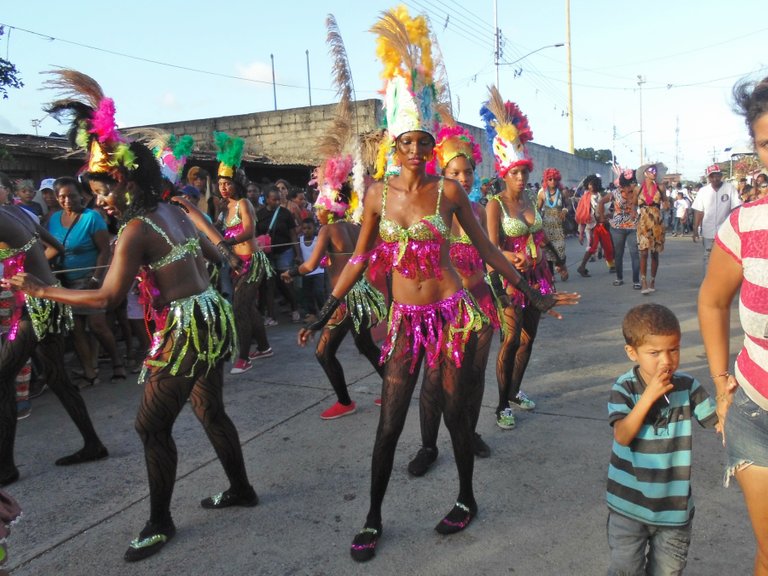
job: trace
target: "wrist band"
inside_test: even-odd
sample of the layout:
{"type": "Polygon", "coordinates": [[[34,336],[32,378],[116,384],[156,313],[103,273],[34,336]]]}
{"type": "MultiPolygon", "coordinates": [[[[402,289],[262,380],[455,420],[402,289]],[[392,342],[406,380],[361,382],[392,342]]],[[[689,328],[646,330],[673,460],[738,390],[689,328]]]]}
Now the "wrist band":
{"type": "Polygon", "coordinates": [[[718,378],[726,377],[726,378],[731,376],[731,374],[727,371],[716,375],[711,375],[711,379],[714,380],[718,378]]]}

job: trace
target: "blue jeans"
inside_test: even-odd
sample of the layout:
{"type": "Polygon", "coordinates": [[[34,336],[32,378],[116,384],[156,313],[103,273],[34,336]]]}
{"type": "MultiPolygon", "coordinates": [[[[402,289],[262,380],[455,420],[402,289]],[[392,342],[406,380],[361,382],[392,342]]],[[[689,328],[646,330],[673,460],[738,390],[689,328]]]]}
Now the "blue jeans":
{"type": "Polygon", "coordinates": [[[607,525],[608,541],[611,552],[611,562],[607,576],[672,576],[681,575],[686,565],[691,536],[691,520],[686,525],[677,527],[647,525],[610,510],[607,525]]]}
{"type": "Polygon", "coordinates": [[[676,234],[680,233],[684,233],[685,229],[684,223],[682,219],[679,217],[675,216],[674,218],[673,225],[673,233],[676,234]]]}
{"type": "Polygon", "coordinates": [[[640,260],[636,236],[636,229],[612,228],[610,230],[614,248],[614,256],[617,280],[623,280],[623,260],[625,245],[628,241],[632,267],[632,282],[639,285],[640,279],[640,260]]]}

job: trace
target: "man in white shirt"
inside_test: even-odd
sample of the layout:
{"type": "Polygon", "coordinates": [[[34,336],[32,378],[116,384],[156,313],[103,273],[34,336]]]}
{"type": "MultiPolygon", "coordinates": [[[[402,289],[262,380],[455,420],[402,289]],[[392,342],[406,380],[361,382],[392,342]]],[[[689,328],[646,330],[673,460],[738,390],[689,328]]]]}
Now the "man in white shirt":
{"type": "Polygon", "coordinates": [[[715,236],[719,227],[727,218],[731,211],[742,203],[737,190],[733,185],[727,182],[723,182],[721,169],[716,163],[706,168],[706,173],[709,184],[701,188],[694,200],[692,207],[694,214],[693,241],[697,241],[700,227],[701,231],[702,244],[704,248],[704,260],[705,270],[713,245],[715,236]]]}

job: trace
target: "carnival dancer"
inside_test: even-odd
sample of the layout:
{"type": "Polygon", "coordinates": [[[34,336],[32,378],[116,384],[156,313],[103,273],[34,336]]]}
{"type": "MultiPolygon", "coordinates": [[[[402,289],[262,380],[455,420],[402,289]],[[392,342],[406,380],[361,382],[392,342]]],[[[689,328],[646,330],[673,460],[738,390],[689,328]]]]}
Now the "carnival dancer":
{"type": "MultiPolygon", "coordinates": [[[[484,262],[459,223],[454,217],[451,232],[451,243],[449,252],[452,265],[461,277],[463,288],[472,295],[482,311],[489,318],[489,323],[483,325],[477,336],[477,346],[472,367],[472,373],[468,380],[471,388],[468,392],[468,407],[473,435],[473,450],[476,457],[486,458],[490,456],[490,448],[476,431],[485,387],[485,374],[494,329],[499,328],[499,320],[495,302],[489,286],[485,281],[486,271],[484,262]]],[[[444,177],[457,181],[468,195],[473,214],[485,233],[486,227],[486,216],[484,207],[478,202],[481,197],[479,180],[475,175],[476,165],[482,161],[482,152],[470,133],[460,126],[443,126],[437,134],[435,150],[435,164],[444,177]]],[[[431,467],[438,455],[437,440],[442,410],[442,389],[434,379],[425,378],[422,384],[419,403],[419,410],[422,446],[408,465],[409,474],[418,477],[423,476],[431,467]]],[[[428,173],[435,173],[431,162],[427,169],[428,173]]]]}
{"type": "Polygon", "coordinates": [[[253,205],[247,200],[245,186],[236,171],[241,161],[244,143],[241,138],[232,138],[225,133],[218,132],[213,135],[219,152],[218,186],[221,198],[221,208],[218,220],[226,242],[242,262],[242,270],[231,273],[234,288],[233,305],[239,344],[239,356],[235,361],[229,373],[238,375],[253,368],[252,361],[273,356],[273,351],[269,344],[262,316],[258,309],[258,294],[261,281],[275,274],[267,257],[260,248],[255,237],[255,217],[253,205]],[[257,349],[250,353],[252,335],[256,337],[257,349]]]}
{"type": "MultiPolygon", "coordinates": [[[[548,248],[545,253],[551,273],[554,273],[555,263],[559,261],[564,263],[566,259],[566,249],[564,223],[568,211],[562,195],[561,173],[555,168],[550,167],[544,170],[542,177],[542,189],[538,192],[537,203],[537,208],[540,212],[542,217],[542,226],[555,251],[553,254],[548,248]]],[[[568,277],[567,269],[561,268],[561,280],[566,281],[568,277]]]]}
{"type": "Polygon", "coordinates": [[[602,200],[611,195],[603,195],[602,181],[599,175],[593,174],[586,177],[583,182],[584,190],[583,201],[587,203],[589,209],[588,222],[579,227],[579,242],[582,243],[586,232],[588,244],[577,272],[583,277],[589,277],[590,274],[586,267],[589,261],[593,259],[601,246],[610,273],[615,272],[614,251],[607,218],[602,200]]]}
{"type": "MultiPolygon", "coordinates": [[[[478,511],[472,486],[473,456],[471,424],[466,412],[467,393],[478,332],[486,321],[449,262],[450,223],[455,215],[484,260],[500,270],[511,283],[520,285],[541,309],[548,310],[557,304],[575,304],[578,295],[564,294],[544,296],[531,290],[499,252],[492,247],[475,218],[466,195],[455,181],[426,175],[426,162],[431,158],[435,142],[434,135],[439,122],[428,26],[423,15],[412,19],[403,6],[384,13],[371,30],[378,35],[378,54],[384,64],[387,83],[384,100],[388,138],[384,143],[382,161],[387,154],[400,173],[372,185],[367,192],[361,230],[354,254],[340,276],[317,321],[299,333],[299,343],[305,345],[313,331],[323,328],[345,295],[361,277],[367,265],[373,273],[392,272],[392,303],[389,314],[389,330],[381,353],[385,368],[381,411],[372,458],[371,503],[363,528],[353,539],[351,557],[360,562],[372,559],[382,532],[381,506],[392,469],[395,451],[422,361],[426,362],[427,378],[435,379],[443,389],[444,418],[452,440],[459,476],[459,493],[456,503],[435,528],[440,534],[452,534],[467,527],[478,511]],[[375,246],[378,235],[382,242],[375,246]]],[[[376,172],[383,174],[383,161],[376,172]]]]}
{"type": "MultiPolygon", "coordinates": [[[[358,136],[353,130],[352,85],[347,57],[335,18],[330,14],[326,21],[328,32],[327,40],[334,60],[335,82],[341,95],[334,120],[316,149],[323,160],[314,173],[310,185],[317,185],[318,196],[314,206],[316,215],[322,225],[313,250],[308,260],[282,273],[281,278],[290,283],[294,277],[306,275],[320,265],[327,265],[331,286],[335,285],[354,249],[360,232],[359,224],[363,210],[364,170],[358,136]]],[[[385,371],[379,362],[380,352],[371,335],[371,328],[386,317],[386,307],[383,295],[362,276],[352,287],[322,330],[315,353],[337,396],[337,402],[320,414],[321,419],[329,420],[352,414],[356,411],[356,404],[350,398],[342,366],[335,355],[347,334],[351,331],[355,345],[382,377],[385,371]]]]}
{"type": "MultiPolygon", "coordinates": [[[[316,357],[329,380],[337,397],[337,402],[321,413],[320,417],[326,421],[352,414],[356,411],[356,403],[352,401],[348,391],[343,368],[336,355],[339,347],[350,330],[357,349],[370,363],[381,377],[385,373],[379,362],[380,351],[371,334],[371,328],[386,317],[386,307],[383,295],[362,276],[344,297],[344,301],[335,311],[322,330],[315,352],[316,357]]],[[[351,188],[344,182],[331,200],[329,192],[322,189],[315,205],[316,216],[322,225],[318,234],[314,250],[308,260],[281,275],[283,281],[290,282],[296,277],[304,275],[327,262],[326,272],[330,275],[331,286],[335,286],[341,273],[352,254],[360,231],[360,226],[345,219],[349,205],[347,199],[351,188]]],[[[352,166],[351,156],[348,164],[341,159],[339,169],[343,171],[352,166]]],[[[327,187],[329,181],[333,181],[333,177],[327,171],[324,177],[327,187]]]]}
{"type": "Polygon", "coordinates": [[[114,105],[94,80],[78,72],[64,69],[55,71],[49,85],[66,91],[68,98],[51,103],[49,113],[74,112],[72,135],[77,143],[87,146],[88,160],[83,176],[103,210],[123,222],[115,247],[114,258],[100,289],[72,291],[46,285],[31,274],[20,273],[5,282],[33,297],[82,306],[111,307],[123,299],[138,272],[157,329],[139,381],[144,382],[144,393],[135,426],[144,445],[150,492],[150,519],[137,538],[132,541],[124,556],[126,561],[137,561],[157,553],[175,534],[170,505],[176,474],[177,454],[171,427],[187,399],[213,445],[230,482],[230,489],[200,502],[204,508],[223,508],[231,506],[255,506],[259,500],[247,477],[238,435],[224,408],[222,394],[224,360],[236,349],[234,320],[231,306],[210,285],[200,246],[213,249],[179,208],[160,202],[162,179],[154,156],[142,143],[127,143],[114,125],[114,105]]]}
{"type": "MultiPolygon", "coordinates": [[[[502,284],[498,274],[491,273],[492,284],[497,294],[508,299],[503,309],[503,339],[496,362],[496,372],[499,390],[499,400],[496,411],[496,424],[503,429],[513,429],[516,423],[512,407],[517,406],[525,410],[534,410],[535,404],[520,388],[531,353],[541,315],[541,309],[530,301],[530,292],[540,297],[556,294],[554,280],[544,257],[544,247],[550,244],[543,229],[541,216],[536,209],[535,200],[525,189],[533,164],[525,145],[533,136],[526,117],[514,102],[504,102],[496,87],[490,87],[490,99],[481,108],[481,113],[496,161],[496,170],[505,183],[505,189],[490,199],[486,208],[488,229],[490,241],[501,249],[505,257],[504,261],[517,269],[525,280],[526,291],[514,283],[502,284]]],[[[565,262],[558,260],[555,269],[564,274],[565,262]]],[[[497,271],[496,264],[487,262],[497,271]]]]}
{"type": "Polygon", "coordinates": [[[662,218],[662,206],[667,203],[666,194],[662,186],[658,185],[658,180],[663,178],[666,171],[663,165],[652,164],[640,167],[637,171],[637,175],[643,174],[643,181],[638,194],[637,240],[640,258],[640,268],[641,294],[647,295],[655,291],[655,283],[659,262],[659,255],[664,250],[666,226],[662,218]],[[649,253],[651,258],[650,275],[650,281],[647,277],[649,253]]]}
{"type": "MultiPolygon", "coordinates": [[[[37,347],[43,364],[45,380],[62,404],[83,438],[85,444],[81,450],[57,460],[56,465],[65,466],[103,459],[109,454],[98,437],[78,388],[70,379],[64,365],[64,332],[72,327],[71,307],[14,291],[14,306],[11,314],[9,331],[3,335],[0,353],[0,486],[11,484],[20,477],[14,459],[14,445],[17,421],[17,408],[15,386],[15,377],[37,347]]],[[[7,205],[0,207],[0,259],[2,263],[4,280],[26,271],[35,274],[42,282],[55,286],[58,282],[50,270],[43,243],[44,241],[55,252],[63,253],[63,246],[49,233],[33,221],[26,211],[17,206],[7,205]]]]}

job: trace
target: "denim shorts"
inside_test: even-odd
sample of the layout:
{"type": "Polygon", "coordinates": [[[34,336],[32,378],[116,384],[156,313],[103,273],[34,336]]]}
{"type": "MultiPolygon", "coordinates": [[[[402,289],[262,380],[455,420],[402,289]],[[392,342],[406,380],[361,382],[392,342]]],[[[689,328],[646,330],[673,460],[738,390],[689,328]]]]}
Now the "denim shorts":
{"type": "Polygon", "coordinates": [[[768,467],[768,412],[760,407],[750,399],[740,386],[734,394],[733,401],[727,412],[725,428],[725,439],[727,459],[727,464],[725,482],[726,486],[735,471],[746,464],[752,464],[763,467],[768,467]]]}
{"type": "Polygon", "coordinates": [[[288,270],[292,267],[294,258],[294,252],[292,249],[288,249],[283,252],[275,255],[274,259],[275,265],[275,269],[280,272],[288,270]]]}

